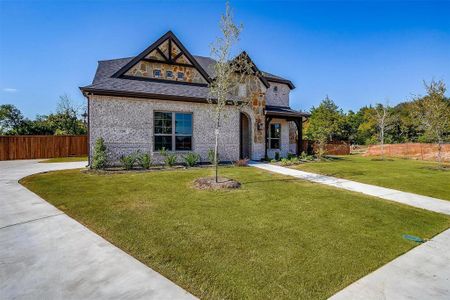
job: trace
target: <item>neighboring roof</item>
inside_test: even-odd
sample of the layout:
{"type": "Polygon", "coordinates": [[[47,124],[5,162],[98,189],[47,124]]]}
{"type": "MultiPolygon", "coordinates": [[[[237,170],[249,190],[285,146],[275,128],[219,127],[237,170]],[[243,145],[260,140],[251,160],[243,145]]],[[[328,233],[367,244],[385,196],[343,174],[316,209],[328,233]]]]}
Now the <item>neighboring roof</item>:
{"type": "Polygon", "coordinates": [[[289,107],[279,106],[273,106],[267,105],[265,110],[267,116],[282,117],[308,117],[311,115],[310,114],[303,112],[294,110],[289,107]]]}

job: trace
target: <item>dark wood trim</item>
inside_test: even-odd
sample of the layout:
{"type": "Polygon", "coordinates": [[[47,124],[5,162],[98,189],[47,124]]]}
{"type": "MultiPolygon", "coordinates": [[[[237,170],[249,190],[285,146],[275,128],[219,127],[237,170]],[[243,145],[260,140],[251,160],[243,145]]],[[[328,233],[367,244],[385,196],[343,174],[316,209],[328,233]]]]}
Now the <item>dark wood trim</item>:
{"type": "Polygon", "coordinates": [[[147,81],[156,82],[169,83],[174,84],[189,85],[202,87],[206,87],[209,85],[205,83],[198,83],[182,81],[171,80],[158,78],[141,77],[137,76],[127,75],[122,75],[120,78],[124,79],[133,80],[147,81]]]}
{"type": "Polygon", "coordinates": [[[183,55],[183,52],[180,51],[173,59],[173,62],[176,62],[177,59],[183,55]]]}
{"type": "MultiPolygon", "coordinates": [[[[167,63],[169,60],[166,56],[160,49],[158,46],[156,49],[159,54],[164,58],[167,63]]],[[[142,60],[146,60],[144,57],[142,60]]]]}
{"type": "MultiPolygon", "coordinates": [[[[87,88],[80,88],[84,95],[87,96],[90,94],[95,95],[113,96],[122,97],[139,98],[161,100],[166,100],[182,102],[208,103],[209,103],[207,99],[203,98],[191,97],[168,95],[157,94],[138,92],[117,91],[97,89],[87,88]]],[[[214,104],[214,99],[210,101],[214,104]]]]}
{"type": "MultiPolygon", "coordinates": [[[[209,84],[211,81],[211,79],[207,73],[183,45],[173,33],[172,31],[169,31],[161,37],[142,52],[131,60],[124,66],[111,76],[117,79],[123,75],[132,67],[138,62],[146,57],[149,53],[155,49],[159,49],[158,46],[163,42],[168,39],[175,43],[180,50],[188,59],[204,78],[209,84]]],[[[170,50],[169,53],[170,56],[170,50]]],[[[165,57],[165,55],[162,56],[165,57]]]]}
{"type": "Polygon", "coordinates": [[[172,62],[172,56],[171,58],[172,54],[171,56],[172,50],[172,40],[170,37],[168,40],[168,56],[169,54],[168,61],[171,62],[172,62]]]}
{"type": "Polygon", "coordinates": [[[155,59],[144,58],[140,60],[152,63],[160,63],[169,65],[173,65],[186,67],[195,68],[193,65],[189,64],[179,63],[172,61],[162,61],[155,59]]]}

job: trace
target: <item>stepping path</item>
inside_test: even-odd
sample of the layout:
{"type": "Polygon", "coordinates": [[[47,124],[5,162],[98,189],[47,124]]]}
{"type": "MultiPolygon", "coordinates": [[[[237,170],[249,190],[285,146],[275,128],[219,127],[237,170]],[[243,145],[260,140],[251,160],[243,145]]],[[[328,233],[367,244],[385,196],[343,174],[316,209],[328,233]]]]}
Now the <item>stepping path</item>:
{"type": "Polygon", "coordinates": [[[0,299],[197,299],[172,282],[80,224],[18,183],[20,178],[36,173],[53,170],[83,168],[87,162],[55,163],[39,163],[35,160],[25,161],[0,161],[0,299]]]}
{"type": "MultiPolygon", "coordinates": [[[[450,229],[447,230],[421,245],[404,254],[345,288],[330,298],[332,300],[339,300],[356,299],[361,300],[390,299],[394,300],[409,299],[450,299],[450,229]]],[[[443,200],[395,190],[333,177],[310,173],[274,165],[264,163],[250,162],[251,166],[265,170],[343,189],[366,194],[416,207],[450,215],[450,201],[443,200]]]]}

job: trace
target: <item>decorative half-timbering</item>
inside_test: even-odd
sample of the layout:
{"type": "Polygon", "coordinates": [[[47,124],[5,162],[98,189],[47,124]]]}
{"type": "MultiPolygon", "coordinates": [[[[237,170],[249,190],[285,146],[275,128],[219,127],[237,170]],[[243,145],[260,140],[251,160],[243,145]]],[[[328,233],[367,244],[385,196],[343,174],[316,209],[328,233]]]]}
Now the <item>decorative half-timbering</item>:
{"type": "Polygon", "coordinates": [[[129,79],[146,79],[160,81],[172,81],[181,83],[207,85],[209,79],[207,74],[173,34],[170,32],[137,56],[123,68],[116,73],[114,77],[119,77],[129,79]]]}

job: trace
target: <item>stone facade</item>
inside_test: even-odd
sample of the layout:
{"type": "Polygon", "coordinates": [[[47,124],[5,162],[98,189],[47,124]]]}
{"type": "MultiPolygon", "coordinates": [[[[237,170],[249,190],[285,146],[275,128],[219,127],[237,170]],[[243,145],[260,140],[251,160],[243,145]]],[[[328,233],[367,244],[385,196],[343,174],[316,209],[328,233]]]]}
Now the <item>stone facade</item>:
{"type": "Polygon", "coordinates": [[[201,75],[196,68],[187,66],[170,65],[163,62],[159,63],[155,62],[140,61],[128,71],[124,74],[130,76],[142,77],[175,81],[180,81],[185,82],[207,84],[206,80],[201,75]],[[155,78],[154,71],[159,69],[160,76],[155,78]],[[183,74],[182,78],[179,78],[178,73],[182,73],[183,74]],[[167,76],[169,70],[172,76],[167,76]]]}
{"type": "Polygon", "coordinates": [[[270,87],[267,89],[266,94],[266,99],[267,105],[278,106],[285,106],[285,107],[289,106],[289,99],[290,89],[288,85],[283,83],[270,82],[270,87]]]}
{"type": "MultiPolygon", "coordinates": [[[[101,137],[105,140],[110,165],[118,164],[120,157],[138,151],[151,154],[156,163],[162,162],[159,152],[154,150],[154,141],[153,130],[154,125],[153,116],[155,111],[181,112],[193,113],[193,121],[192,152],[198,153],[203,161],[208,161],[208,151],[214,147],[214,124],[211,111],[212,106],[208,104],[150,99],[144,99],[93,95],[89,95],[89,110],[90,130],[89,134],[91,154],[96,140],[101,137]]],[[[229,105],[225,107],[221,124],[219,146],[220,159],[226,161],[234,161],[239,159],[240,149],[240,134],[239,121],[240,111],[238,107],[229,105]]],[[[251,148],[251,159],[259,160],[264,157],[264,142],[260,143],[258,139],[252,139],[251,148]]],[[[251,107],[246,107],[242,109],[250,119],[252,125],[256,123],[255,115],[251,107]]],[[[191,151],[175,151],[181,163],[183,155],[191,151]]],[[[252,135],[257,131],[262,131],[253,126],[252,135]]]]}

